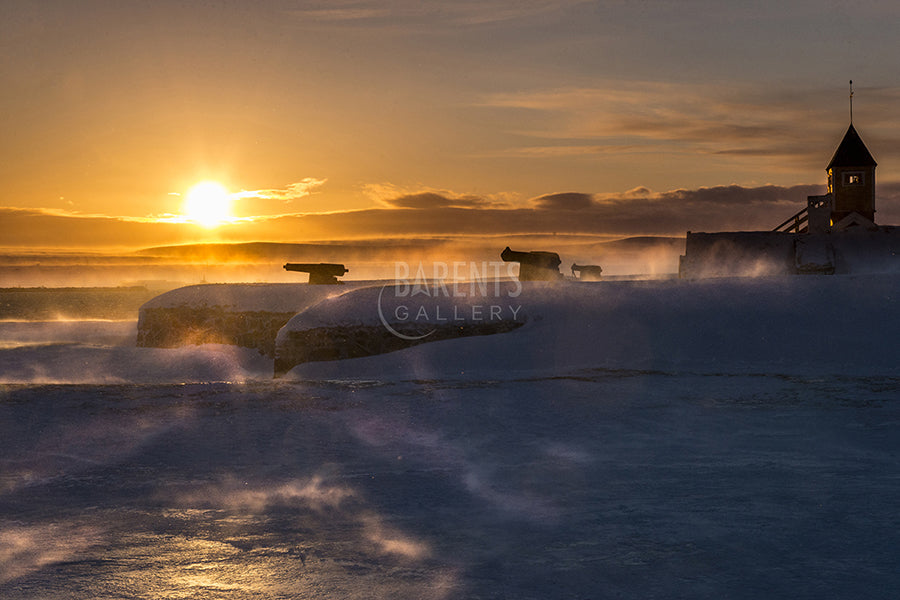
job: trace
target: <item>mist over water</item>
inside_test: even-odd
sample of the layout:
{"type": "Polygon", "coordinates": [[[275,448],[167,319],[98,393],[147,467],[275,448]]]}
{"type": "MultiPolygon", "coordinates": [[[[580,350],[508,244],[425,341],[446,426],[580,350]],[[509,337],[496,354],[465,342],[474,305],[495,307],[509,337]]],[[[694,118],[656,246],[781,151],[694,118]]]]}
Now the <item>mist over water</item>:
{"type": "Polygon", "coordinates": [[[136,321],[84,321],[0,322],[0,383],[15,384],[90,384],[123,383],[145,384],[217,381],[238,382],[257,379],[266,380],[271,379],[272,363],[254,350],[222,345],[187,346],[173,349],[139,348],[135,347],[136,321]]]}

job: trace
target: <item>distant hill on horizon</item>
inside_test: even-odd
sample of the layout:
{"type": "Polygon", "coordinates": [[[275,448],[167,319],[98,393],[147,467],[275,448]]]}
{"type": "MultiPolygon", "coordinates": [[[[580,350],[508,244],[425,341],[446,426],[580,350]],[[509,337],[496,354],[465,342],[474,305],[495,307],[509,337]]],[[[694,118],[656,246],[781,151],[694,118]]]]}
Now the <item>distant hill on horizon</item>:
{"type": "Polygon", "coordinates": [[[684,246],[684,237],[639,236],[600,241],[594,236],[567,235],[545,236],[520,235],[473,239],[457,238],[438,238],[312,242],[308,243],[273,242],[206,243],[152,247],[134,252],[142,257],[172,258],[199,261],[232,262],[238,261],[257,262],[299,261],[312,262],[382,261],[395,259],[400,255],[422,254],[429,258],[444,255],[449,259],[469,258],[473,260],[499,259],[499,254],[507,244],[523,251],[537,250],[554,251],[561,254],[575,252],[613,252],[682,251],[684,246]]]}
{"type": "Polygon", "coordinates": [[[399,263],[411,265],[446,263],[477,263],[498,261],[506,245],[517,251],[547,251],[559,253],[562,263],[559,270],[568,275],[572,264],[602,266],[603,276],[661,275],[678,273],[679,255],[684,253],[685,238],[648,236],[611,239],[577,235],[476,236],[467,237],[287,243],[283,242],[206,243],[152,247],[142,249],[105,253],[47,249],[0,253],[0,278],[6,287],[103,287],[150,283],[149,287],[170,289],[179,285],[208,282],[270,282],[297,281],[297,273],[285,273],[281,266],[287,262],[330,263],[344,264],[350,271],[345,280],[393,277],[399,263]]]}

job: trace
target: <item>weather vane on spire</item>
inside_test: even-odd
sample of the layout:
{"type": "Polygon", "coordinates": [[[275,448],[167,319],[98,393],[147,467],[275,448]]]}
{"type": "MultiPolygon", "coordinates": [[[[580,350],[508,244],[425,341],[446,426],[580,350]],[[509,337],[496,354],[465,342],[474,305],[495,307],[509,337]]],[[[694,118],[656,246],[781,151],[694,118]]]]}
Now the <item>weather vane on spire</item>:
{"type": "Polygon", "coordinates": [[[850,85],[849,105],[850,109],[850,123],[852,126],[853,120],[853,90],[852,86],[853,82],[851,79],[849,83],[850,85]]]}

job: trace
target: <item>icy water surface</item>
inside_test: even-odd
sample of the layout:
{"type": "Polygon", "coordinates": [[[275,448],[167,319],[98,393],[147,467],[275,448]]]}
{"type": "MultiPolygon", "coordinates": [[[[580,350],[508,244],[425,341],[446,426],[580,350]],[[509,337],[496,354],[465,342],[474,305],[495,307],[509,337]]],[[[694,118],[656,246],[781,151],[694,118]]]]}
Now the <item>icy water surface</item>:
{"type": "Polygon", "coordinates": [[[0,597],[7,599],[184,598],[894,598],[900,586],[900,381],[893,377],[803,377],[591,370],[552,377],[498,380],[260,382],[174,385],[0,385],[0,597]]]}

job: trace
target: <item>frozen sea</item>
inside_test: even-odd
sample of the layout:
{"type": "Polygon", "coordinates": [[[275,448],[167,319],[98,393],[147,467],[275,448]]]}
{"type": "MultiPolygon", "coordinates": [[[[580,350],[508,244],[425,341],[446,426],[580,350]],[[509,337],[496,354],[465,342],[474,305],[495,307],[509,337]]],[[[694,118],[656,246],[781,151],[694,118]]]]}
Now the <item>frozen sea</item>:
{"type": "MultiPolygon", "coordinates": [[[[165,350],[134,347],[134,321],[0,322],[0,597],[5,599],[186,598],[210,599],[377,598],[896,598],[900,587],[900,373],[897,344],[897,282],[881,283],[865,312],[880,311],[881,326],[869,333],[878,348],[853,345],[853,353],[829,364],[815,347],[795,364],[760,361],[756,343],[711,346],[723,359],[641,361],[634,352],[618,362],[586,345],[574,348],[584,360],[539,361],[545,368],[501,369],[483,357],[505,347],[513,358],[527,353],[555,322],[551,314],[510,334],[437,342],[390,355],[305,366],[283,380],[271,380],[272,362],[249,350],[213,345],[165,350]]],[[[817,281],[814,296],[827,300],[843,293],[817,281]]],[[[640,308],[649,323],[664,318],[648,299],[640,308]]],[[[782,330],[779,305],[759,307],[782,330]]],[[[707,315],[710,331],[734,326],[714,321],[723,315],[707,315]]],[[[666,342],[642,336],[648,346],[667,349],[666,342]]],[[[591,334],[596,345],[617,343],[591,334]]]]}

